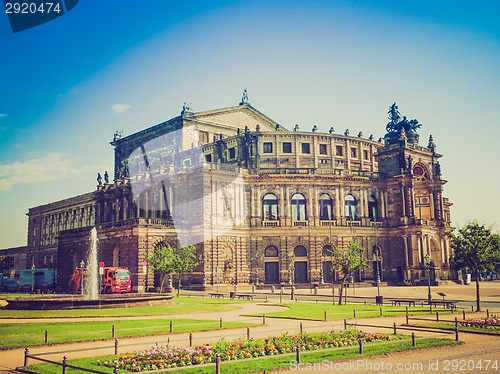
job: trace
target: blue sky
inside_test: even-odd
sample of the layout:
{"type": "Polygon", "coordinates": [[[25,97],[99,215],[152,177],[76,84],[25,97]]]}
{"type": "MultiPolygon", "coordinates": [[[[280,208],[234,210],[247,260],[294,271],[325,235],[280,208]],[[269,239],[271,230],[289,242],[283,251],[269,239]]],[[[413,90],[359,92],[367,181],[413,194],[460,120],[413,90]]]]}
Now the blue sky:
{"type": "Polygon", "coordinates": [[[184,101],[191,102],[194,111],[237,105],[244,89],[248,89],[251,104],[290,130],[297,122],[302,130],[311,129],[315,123],[325,133],[332,126],[341,134],[348,127],[352,133],[374,134],[377,138],[384,135],[388,108],[396,100],[402,114],[422,122],[421,144],[426,145],[429,134],[433,135],[442,159],[443,177],[450,182],[445,187],[445,195],[453,202],[452,221],[457,226],[472,218],[490,224],[496,223],[500,208],[497,140],[500,136],[500,43],[499,2],[493,1],[223,1],[216,2],[147,0],[141,2],[125,0],[83,0],[66,15],[38,27],[13,34],[3,10],[0,16],[0,226],[0,248],[26,245],[26,212],[32,207],[94,190],[96,173],[113,169],[113,149],[109,144],[115,131],[123,130],[126,135],[179,115],[184,101]]]}

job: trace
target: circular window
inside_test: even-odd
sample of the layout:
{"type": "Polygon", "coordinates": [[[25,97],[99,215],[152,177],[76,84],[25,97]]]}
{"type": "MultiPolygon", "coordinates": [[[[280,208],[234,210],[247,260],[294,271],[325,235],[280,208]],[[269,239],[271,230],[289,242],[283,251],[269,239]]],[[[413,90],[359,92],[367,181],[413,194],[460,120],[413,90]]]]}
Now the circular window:
{"type": "Polygon", "coordinates": [[[415,166],[413,172],[415,175],[420,176],[424,175],[424,170],[419,166],[415,166]]]}

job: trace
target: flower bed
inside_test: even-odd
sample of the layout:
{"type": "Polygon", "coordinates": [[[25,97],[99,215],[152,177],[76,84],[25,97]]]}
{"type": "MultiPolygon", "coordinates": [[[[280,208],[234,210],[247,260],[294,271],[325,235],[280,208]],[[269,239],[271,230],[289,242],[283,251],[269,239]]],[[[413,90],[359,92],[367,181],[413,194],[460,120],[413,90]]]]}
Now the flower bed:
{"type": "Polygon", "coordinates": [[[500,330],[500,318],[496,316],[491,317],[483,320],[478,318],[476,319],[472,318],[465,321],[459,322],[460,327],[461,326],[468,327],[474,327],[487,329],[500,330]]]}
{"type": "Polygon", "coordinates": [[[134,372],[153,370],[214,362],[218,353],[222,361],[283,354],[291,352],[298,346],[303,350],[314,350],[357,345],[359,340],[366,342],[377,342],[402,339],[396,335],[376,334],[352,329],[339,332],[333,331],[321,333],[305,333],[294,335],[282,334],[281,336],[264,339],[246,340],[231,342],[222,341],[212,346],[208,345],[196,347],[174,347],[154,346],[147,350],[140,352],[118,356],[111,360],[97,363],[109,367],[117,366],[129,371],[134,372]]]}

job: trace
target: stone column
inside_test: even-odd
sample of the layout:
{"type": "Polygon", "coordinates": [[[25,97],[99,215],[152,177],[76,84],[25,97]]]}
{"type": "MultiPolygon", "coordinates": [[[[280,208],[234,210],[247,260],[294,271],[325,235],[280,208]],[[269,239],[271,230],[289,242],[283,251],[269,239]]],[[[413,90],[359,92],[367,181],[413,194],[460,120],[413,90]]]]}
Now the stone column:
{"type": "Polygon", "coordinates": [[[409,204],[409,211],[410,209],[409,216],[413,217],[415,214],[414,201],[415,203],[414,193],[414,189],[413,185],[410,185],[409,190],[410,193],[409,198],[410,199],[409,204]]]}
{"type": "Polygon", "coordinates": [[[341,218],[340,211],[340,207],[341,203],[339,195],[339,188],[337,185],[335,188],[335,217],[336,219],[340,219],[341,218]]]}
{"type": "Polygon", "coordinates": [[[345,217],[345,195],[343,186],[340,186],[340,213],[341,213],[340,217],[345,217]]]}
{"type": "Polygon", "coordinates": [[[406,217],[406,200],[405,187],[403,184],[401,187],[402,205],[402,216],[405,217],[406,217]]]}
{"type": "Polygon", "coordinates": [[[363,216],[366,218],[370,217],[369,216],[368,203],[368,199],[367,192],[366,188],[363,188],[362,193],[363,191],[364,205],[364,211],[363,216]]]}
{"type": "Polygon", "coordinates": [[[430,219],[435,221],[436,217],[435,205],[434,192],[435,194],[434,189],[431,189],[430,194],[430,219]]]}
{"type": "Polygon", "coordinates": [[[280,209],[279,213],[280,221],[283,220],[282,222],[284,222],[285,214],[285,196],[284,187],[282,184],[280,187],[280,209]]]}
{"type": "Polygon", "coordinates": [[[408,246],[408,238],[407,236],[403,236],[404,245],[405,257],[404,256],[405,262],[405,268],[408,268],[409,266],[408,246]]]}
{"type": "Polygon", "coordinates": [[[381,204],[380,205],[381,218],[384,219],[385,219],[386,216],[385,211],[385,191],[381,190],[379,194],[379,200],[381,204]]]}
{"type": "Polygon", "coordinates": [[[423,250],[422,237],[420,232],[418,235],[417,233],[417,239],[418,257],[418,261],[419,265],[422,265],[423,258],[424,258],[423,250]]]}
{"type": "Polygon", "coordinates": [[[261,193],[261,185],[257,186],[257,199],[256,197],[257,203],[257,207],[256,205],[257,211],[257,215],[261,220],[263,215],[262,208],[262,197],[263,197],[261,193]]]}
{"type": "Polygon", "coordinates": [[[290,187],[286,186],[285,193],[285,203],[286,209],[285,207],[286,213],[286,223],[288,226],[288,222],[291,216],[291,210],[290,195],[289,188],[290,187]]]}
{"type": "Polygon", "coordinates": [[[255,184],[253,184],[252,183],[250,192],[251,204],[251,218],[254,218],[256,215],[256,210],[255,193],[255,184]]]}

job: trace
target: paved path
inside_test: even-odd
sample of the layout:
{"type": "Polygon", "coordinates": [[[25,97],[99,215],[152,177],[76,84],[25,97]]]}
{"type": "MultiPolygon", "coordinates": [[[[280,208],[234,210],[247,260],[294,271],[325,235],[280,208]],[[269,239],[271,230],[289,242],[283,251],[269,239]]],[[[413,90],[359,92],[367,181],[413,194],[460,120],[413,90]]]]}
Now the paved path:
{"type": "MultiPolygon", "coordinates": [[[[321,371],[303,370],[308,373],[319,372],[395,372],[444,373],[465,372],[471,373],[500,372],[491,370],[485,371],[486,360],[497,360],[500,366],[500,337],[469,334],[462,333],[460,339],[466,343],[456,347],[446,347],[414,352],[405,352],[373,357],[360,362],[372,366],[369,370],[364,369],[356,363],[356,370],[352,370],[352,363],[348,369],[321,371]],[[467,360],[465,370],[453,369],[453,360],[467,360]],[[383,363],[393,365],[393,371],[381,370],[383,363]],[[484,370],[476,368],[469,370],[472,361],[476,366],[482,361],[484,370]],[[402,370],[396,370],[397,364],[408,365],[402,370]],[[446,360],[450,361],[446,368],[446,360]]],[[[30,348],[30,353],[54,360],[61,360],[64,355],[70,359],[110,354],[114,354],[114,340],[93,342],[73,343],[59,345],[34,347],[30,348]]],[[[202,313],[175,315],[176,318],[218,319],[222,317],[224,321],[237,321],[261,324],[263,318],[242,316],[242,314],[253,313],[261,314],[281,310],[281,307],[250,303],[242,303],[241,309],[224,312],[202,313]]],[[[189,333],[177,333],[148,337],[119,339],[119,353],[145,349],[156,343],[165,344],[169,341],[171,345],[184,346],[189,345],[189,333]]],[[[266,337],[286,332],[293,333],[299,330],[300,321],[274,318],[266,318],[266,325],[249,328],[251,337],[266,337]]],[[[246,337],[246,328],[228,329],[193,333],[193,345],[217,342],[222,337],[230,340],[246,337]]],[[[15,368],[23,364],[24,348],[0,352],[0,372],[12,373],[15,368]]],[[[343,329],[343,321],[302,321],[304,331],[323,331],[327,329],[343,329]]],[[[405,322],[405,316],[370,319],[364,323],[391,326],[395,322],[399,325],[405,322]]],[[[388,287],[381,291],[399,297],[411,293],[407,287],[392,288],[388,287]]],[[[490,291],[493,301],[497,300],[500,293],[498,289],[490,291]]],[[[360,327],[361,330],[387,332],[392,330],[360,327]]],[[[373,294],[377,289],[356,290],[357,293],[373,294]]],[[[61,320],[66,322],[73,319],[49,319],[52,321],[61,320]]],[[[175,317],[169,315],[165,317],[165,321],[175,317]]],[[[142,318],[161,318],[156,315],[142,318]]],[[[416,335],[424,336],[430,333],[420,333],[416,335]]],[[[295,373],[300,370],[287,370],[295,373]]],[[[452,288],[453,293],[460,290],[452,288]]],[[[48,319],[38,320],[46,323],[48,319]]],[[[83,321],[77,317],[76,321],[83,321]]],[[[12,322],[11,319],[3,322],[12,322]]],[[[19,322],[25,323],[26,319],[19,322]]]]}

